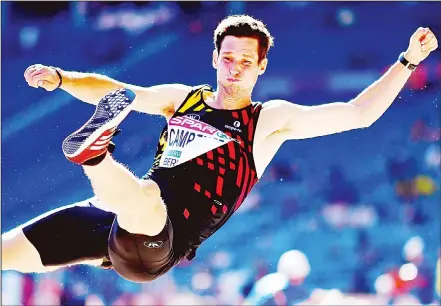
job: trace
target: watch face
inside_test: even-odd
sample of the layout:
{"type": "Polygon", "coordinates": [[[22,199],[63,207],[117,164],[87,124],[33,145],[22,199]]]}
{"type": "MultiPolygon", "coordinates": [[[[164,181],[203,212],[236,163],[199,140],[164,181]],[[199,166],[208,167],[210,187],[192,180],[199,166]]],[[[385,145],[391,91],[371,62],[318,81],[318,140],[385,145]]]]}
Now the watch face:
{"type": "Polygon", "coordinates": [[[407,66],[410,70],[414,71],[415,69],[416,71],[417,65],[411,64],[411,63],[407,61],[407,66]]]}
{"type": "Polygon", "coordinates": [[[403,52],[399,57],[399,61],[407,68],[413,71],[415,71],[417,67],[417,65],[412,64],[405,58],[403,52]]]}

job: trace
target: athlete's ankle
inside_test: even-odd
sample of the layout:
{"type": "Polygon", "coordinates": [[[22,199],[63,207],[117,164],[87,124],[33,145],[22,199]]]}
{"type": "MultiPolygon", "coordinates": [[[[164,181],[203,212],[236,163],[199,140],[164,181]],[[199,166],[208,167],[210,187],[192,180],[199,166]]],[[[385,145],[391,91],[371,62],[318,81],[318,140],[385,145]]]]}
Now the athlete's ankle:
{"type": "Polygon", "coordinates": [[[86,161],[81,165],[86,166],[95,166],[101,163],[105,158],[107,154],[112,154],[116,148],[116,145],[112,142],[110,142],[107,148],[107,151],[106,151],[102,154],[89,160],[86,161]]]}

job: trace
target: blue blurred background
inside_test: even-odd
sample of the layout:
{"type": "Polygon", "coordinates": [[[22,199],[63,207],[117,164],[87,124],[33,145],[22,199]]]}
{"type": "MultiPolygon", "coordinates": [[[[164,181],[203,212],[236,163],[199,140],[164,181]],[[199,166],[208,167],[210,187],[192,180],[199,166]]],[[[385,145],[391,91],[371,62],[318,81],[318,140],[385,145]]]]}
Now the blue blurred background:
{"type": "MultiPolygon", "coordinates": [[[[184,262],[154,283],[141,285],[124,281],[113,272],[82,266],[77,266],[47,274],[26,275],[10,272],[2,274],[3,305],[190,305],[237,305],[248,295],[255,282],[267,274],[279,272],[291,280],[279,293],[270,296],[267,304],[292,304],[308,298],[317,301],[341,295],[364,300],[369,304],[402,303],[440,304],[435,291],[435,263],[440,253],[440,149],[441,57],[438,49],[420,65],[390,109],[370,128],[332,136],[286,143],[244,204],[227,224],[201,247],[192,263],[184,262]]],[[[65,70],[102,73],[121,81],[143,86],[175,82],[190,85],[207,84],[216,85],[215,72],[211,65],[213,31],[220,20],[231,13],[246,13],[263,20],[275,38],[275,46],[269,53],[269,67],[256,86],[253,99],[263,101],[277,97],[305,105],[349,100],[378,78],[408,45],[409,38],[419,26],[430,26],[441,40],[441,3],[432,2],[152,2],[2,2],[2,93],[1,125],[2,131],[2,233],[50,209],[92,197],[90,185],[81,168],[66,161],[61,150],[62,139],[86,121],[94,110],[93,106],[77,101],[61,90],[50,92],[29,87],[22,76],[26,68],[36,63],[60,67],[65,70]]],[[[151,164],[159,133],[165,120],[133,112],[121,126],[123,132],[117,136],[115,157],[140,176],[147,172],[151,164]]]]}

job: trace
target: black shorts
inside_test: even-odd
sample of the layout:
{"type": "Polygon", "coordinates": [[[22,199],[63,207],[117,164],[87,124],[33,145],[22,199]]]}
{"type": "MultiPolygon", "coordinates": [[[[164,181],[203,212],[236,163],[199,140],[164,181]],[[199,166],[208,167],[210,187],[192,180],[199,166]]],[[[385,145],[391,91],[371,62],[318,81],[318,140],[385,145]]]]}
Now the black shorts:
{"type": "Polygon", "coordinates": [[[115,271],[125,279],[136,282],[145,282],[153,280],[168,271],[175,263],[172,245],[173,239],[173,228],[169,219],[163,230],[157,235],[153,237],[142,235],[132,234],[119,227],[115,214],[97,208],[93,204],[97,199],[93,198],[88,200],[54,210],[35,219],[23,228],[23,232],[39,253],[44,266],[52,266],[73,264],[88,260],[109,258],[115,271]]]}

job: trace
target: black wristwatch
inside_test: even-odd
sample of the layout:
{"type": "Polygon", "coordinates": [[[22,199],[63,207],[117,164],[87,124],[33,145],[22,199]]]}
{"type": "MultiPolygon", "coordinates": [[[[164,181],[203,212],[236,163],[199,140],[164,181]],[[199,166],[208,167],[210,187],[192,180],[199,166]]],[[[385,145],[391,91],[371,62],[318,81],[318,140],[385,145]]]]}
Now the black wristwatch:
{"type": "Polygon", "coordinates": [[[412,71],[415,71],[417,69],[418,65],[411,64],[404,56],[404,52],[402,52],[399,57],[398,59],[400,63],[404,65],[407,68],[412,71]]]}

